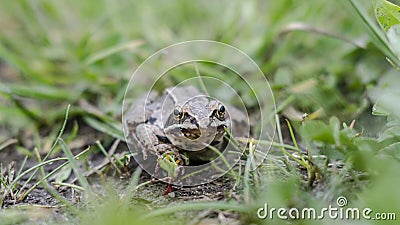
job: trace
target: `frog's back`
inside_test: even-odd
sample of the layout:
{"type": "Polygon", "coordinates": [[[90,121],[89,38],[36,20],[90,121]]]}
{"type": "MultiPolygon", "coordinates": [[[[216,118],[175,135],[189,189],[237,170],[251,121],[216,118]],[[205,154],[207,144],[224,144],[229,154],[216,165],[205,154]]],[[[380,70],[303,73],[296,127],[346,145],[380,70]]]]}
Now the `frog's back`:
{"type": "Polygon", "coordinates": [[[171,99],[172,98],[175,103],[180,103],[182,104],[186,102],[190,99],[194,97],[204,95],[195,87],[191,85],[187,86],[183,86],[173,87],[165,89],[164,95],[168,95],[171,99]]]}

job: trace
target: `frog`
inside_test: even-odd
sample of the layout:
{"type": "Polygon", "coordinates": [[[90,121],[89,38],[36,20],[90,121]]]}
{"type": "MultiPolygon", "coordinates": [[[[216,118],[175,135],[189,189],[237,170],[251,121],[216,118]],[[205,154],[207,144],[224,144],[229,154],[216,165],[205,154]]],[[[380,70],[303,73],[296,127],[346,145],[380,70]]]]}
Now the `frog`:
{"type": "Polygon", "coordinates": [[[246,128],[248,124],[248,118],[242,111],[231,105],[225,104],[217,99],[201,93],[196,87],[191,85],[187,86],[182,86],[166,88],[160,96],[157,92],[151,91],[135,102],[125,114],[125,123],[133,145],[137,152],[140,152],[143,160],[147,160],[149,156],[163,157],[167,154],[172,157],[177,164],[182,165],[190,165],[209,162],[221,155],[216,150],[223,152],[229,141],[229,137],[228,132],[234,130],[235,135],[242,136],[246,136],[248,131],[246,128]]]}

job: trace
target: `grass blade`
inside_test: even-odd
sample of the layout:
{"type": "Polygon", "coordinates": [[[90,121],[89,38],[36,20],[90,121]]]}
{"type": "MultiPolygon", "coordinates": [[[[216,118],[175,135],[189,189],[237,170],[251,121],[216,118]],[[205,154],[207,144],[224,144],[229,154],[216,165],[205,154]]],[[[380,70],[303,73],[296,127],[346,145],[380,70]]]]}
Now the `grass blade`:
{"type": "Polygon", "coordinates": [[[88,125],[99,131],[107,134],[113,137],[124,141],[125,139],[121,129],[120,129],[115,128],[112,124],[104,123],[106,122],[101,122],[91,117],[85,116],[83,119],[88,125]]]}
{"type": "Polygon", "coordinates": [[[230,210],[238,212],[242,212],[244,213],[248,212],[249,208],[242,205],[241,204],[225,202],[195,202],[191,203],[187,203],[176,205],[166,207],[154,210],[144,216],[146,218],[150,218],[156,216],[165,215],[177,212],[188,211],[203,210],[207,209],[208,210],[230,210]]]}
{"type": "Polygon", "coordinates": [[[90,195],[94,194],[93,193],[91,190],[91,188],[88,181],[87,180],[83,175],[84,174],[80,171],[79,166],[77,161],[73,155],[71,151],[63,140],[60,138],[58,142],[59,142],[60,145],[68,159],[71,166],[79,182],[87,192],[90,195]]]}

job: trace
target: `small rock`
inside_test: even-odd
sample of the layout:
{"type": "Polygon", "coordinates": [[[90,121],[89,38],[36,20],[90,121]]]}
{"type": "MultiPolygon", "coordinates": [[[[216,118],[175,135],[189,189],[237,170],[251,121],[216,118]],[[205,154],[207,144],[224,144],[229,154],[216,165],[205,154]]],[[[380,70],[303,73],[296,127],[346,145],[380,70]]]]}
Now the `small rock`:
{"type": "Polygon", "coordinates": [[[169,197],[174,198],[175,198],[175,192],[169,192],[168,195],[169,197]]]}

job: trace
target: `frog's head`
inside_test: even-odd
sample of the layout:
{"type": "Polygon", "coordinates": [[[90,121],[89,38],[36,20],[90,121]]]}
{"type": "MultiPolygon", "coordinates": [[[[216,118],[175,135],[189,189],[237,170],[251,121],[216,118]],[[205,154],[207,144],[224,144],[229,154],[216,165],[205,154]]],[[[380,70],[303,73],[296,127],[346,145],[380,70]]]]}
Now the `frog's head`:
{"type": "Polygon", "coordinates": [[[197,151],[203,149],[210,144],[213,145],[217,144],[222,141],[225,133],[225,128],[230,128],[229,115],[225,106],[217,100],[202,96],[196,96],[188,100],[181,105],[176,105],[174,110],[171,113],[166,123],[164,131],[171,143],[187,151],[197,151]]]}

